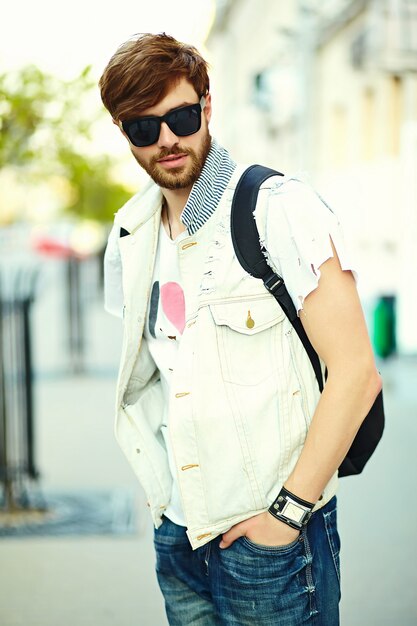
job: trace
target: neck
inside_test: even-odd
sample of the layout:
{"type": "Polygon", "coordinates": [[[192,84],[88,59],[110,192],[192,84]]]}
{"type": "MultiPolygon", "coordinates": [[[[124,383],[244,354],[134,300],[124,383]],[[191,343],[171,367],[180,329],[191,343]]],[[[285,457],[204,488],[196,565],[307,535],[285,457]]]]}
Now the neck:
{"type": "Polygon", "coordinates": [[[172,239],[175,239],[178,235],[186,230],[186,228],[180,219],[181,215],[189,196],[192,187],[186,189],[174,190],[162,189],[164,198],[163,207],[162,218],[166,231],[172,239]]]}
{"type": "Polygon", "coordinates": [[[165,199],[165,203],[168,208],[171,219],[180,222],[180,217],[187,201],[191,190],[191,187],[188,188],[175,190],[171,190],[163,188],[162,192],[165,199]]]}

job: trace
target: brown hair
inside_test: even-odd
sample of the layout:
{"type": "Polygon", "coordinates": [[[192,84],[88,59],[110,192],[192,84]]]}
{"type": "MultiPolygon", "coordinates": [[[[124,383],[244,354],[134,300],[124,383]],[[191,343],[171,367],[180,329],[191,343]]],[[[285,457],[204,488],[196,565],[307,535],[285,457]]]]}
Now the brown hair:
{"type": "Polygon", "coordinates": [[[209,89],[208,65],[195,47],[180,42],[165,33],[158,34],[143,33],[134,36],[118,48],[107,65],[99,81],[102,102],[115,120],[138,116],[142,110],[156,105],[183,76],[192,84],[198,96],[206,94],[209,89]]]}

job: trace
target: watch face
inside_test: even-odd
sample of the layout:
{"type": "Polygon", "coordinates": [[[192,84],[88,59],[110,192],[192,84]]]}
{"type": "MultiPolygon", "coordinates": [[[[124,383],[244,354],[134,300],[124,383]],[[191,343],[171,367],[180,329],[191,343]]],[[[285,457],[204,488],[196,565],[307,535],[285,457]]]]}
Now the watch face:
{"type": "Polygon", "coordinates": [[[283,508],[282,514],[290,519],[295,521],[301,523],[302,520],[306,512],[307,511],[296,504],[292,502],[287,502],[283,508]]]}

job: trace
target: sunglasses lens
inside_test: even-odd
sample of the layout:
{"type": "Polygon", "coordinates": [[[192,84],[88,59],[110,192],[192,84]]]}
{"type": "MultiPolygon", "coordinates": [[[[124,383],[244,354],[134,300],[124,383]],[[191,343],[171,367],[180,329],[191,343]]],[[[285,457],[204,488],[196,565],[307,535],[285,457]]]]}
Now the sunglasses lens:
{"type": "Polygon", "coordinates": [[[201,128],[201,108],[200,104],[186,106],[173,111],[162,117],[145,117],[122,122],[122,127],[132,144],[138,147],[143,147],[152,145],[158,140],[160,129],[161,120],[166,122],[173,133],[179,136],[187,136],[195,133],[201,128]]]}
{"type": "Polygon", "coordinates": [[[170,128],[177,136],[187,136],[195,133],[200,129],[201,121],[201,109],[199,105],[190,106],[174,111],[167,116],[167,121],[170,128]]]}
{"type": "Polygon", "coordinates": [[[140,147],[148,146],[156,142],[158,138],[160,126],[158,120],[152,119],[138,119],[123,123],[123,127],[133,145],[140,147]]]}

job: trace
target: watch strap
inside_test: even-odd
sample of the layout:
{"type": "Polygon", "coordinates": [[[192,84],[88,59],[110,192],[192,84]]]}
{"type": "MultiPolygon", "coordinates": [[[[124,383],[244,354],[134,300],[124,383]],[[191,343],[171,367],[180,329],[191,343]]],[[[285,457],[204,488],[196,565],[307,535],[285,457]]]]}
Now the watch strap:
{"type": "Polygon", "coordinates": [[[282,488],[277,497],[272,503],[268,510],[271,515],[295,529],[301,530],[308,522],[311,517],[314,504],[300,498],[283,487],[282,488]]]}

